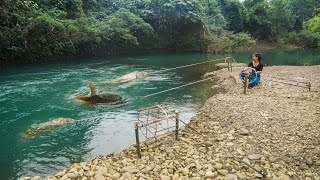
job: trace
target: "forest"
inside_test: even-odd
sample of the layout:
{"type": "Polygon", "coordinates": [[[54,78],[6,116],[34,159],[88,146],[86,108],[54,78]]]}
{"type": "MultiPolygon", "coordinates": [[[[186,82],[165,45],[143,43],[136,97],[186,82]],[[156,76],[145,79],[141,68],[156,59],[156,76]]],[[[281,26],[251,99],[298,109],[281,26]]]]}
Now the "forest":
{"type": "Polygon", "coordinates": [[[275,44],[289,44],[303,48],[320,48],[320,0],[246,0],[242,1],[236,0],[54,0],[1,0],[0,5],[0,63],[6,63],[24,61],[36,61],[47,57],[74,56],[80,57],[99,56],[138,52],[166,51],[171,52],[197,52],[226,53],[231,52],[240,47],[247,47],[258,42],[267,42],[275,44]]]}

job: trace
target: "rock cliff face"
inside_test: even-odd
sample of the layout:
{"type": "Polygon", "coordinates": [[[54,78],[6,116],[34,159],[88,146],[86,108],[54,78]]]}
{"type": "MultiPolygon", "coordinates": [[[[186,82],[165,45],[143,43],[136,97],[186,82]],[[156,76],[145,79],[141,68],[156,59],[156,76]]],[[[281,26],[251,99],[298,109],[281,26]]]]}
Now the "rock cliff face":
{"type": "Polygon", "coordinates": [[[304,179],[311,180],[320,178],[320,94],[320,70],[320,66],[306,67],[293,67],[283,66],[279,67],[265,67],[263,81],[258,87],[251,89],[247,95],[243,95],[243,84],[238,78],[238,74],[241,68],[234,68],[232,73],[223,69],[207,75],[215,78],[215,84],[224,90],[224,92],[211,97],[191,121],[189,126],[180,130],[179,142],[174,140],[174,133],[152,144],[150,139],[142,143],[142,158],[138,160],[134,145],[122,152],[104,157],[100,156],[89,162],[77,163],[53,176],[46,177],[46,179],[139,179],[171,179],[175,180],[204,179],[225,179],[229,180],[246,179],[304,179]],[[312,80],[311,92],[306,88],[291,86],[270,81],[279,77],[289,80],[301,80],[305,81],[312,80]]]}

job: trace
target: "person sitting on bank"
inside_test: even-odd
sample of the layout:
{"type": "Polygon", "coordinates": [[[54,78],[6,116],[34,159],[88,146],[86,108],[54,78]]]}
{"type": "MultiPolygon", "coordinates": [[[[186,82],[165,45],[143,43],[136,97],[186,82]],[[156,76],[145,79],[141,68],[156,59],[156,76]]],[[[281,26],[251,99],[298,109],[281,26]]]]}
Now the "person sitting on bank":
{"type": "MultiPolygon", "coordinates": [[[[248,65],[248,67],[255,69],[255,70],[256,71],[252,70],[251,75],[251,80],[249,84],[249,87],[252,88],[256,86],[260,83],[260,76],[263,70],[262,56],[261,53],[254,53],[252,56],[252,63],[251,61],[248,65]]],[[[250,75],[246,72],[245,71],[249,69],[247,68],[246,68],[242,71],[241,76],[242,80],[244,80],[245,76],[250,75]]]]}

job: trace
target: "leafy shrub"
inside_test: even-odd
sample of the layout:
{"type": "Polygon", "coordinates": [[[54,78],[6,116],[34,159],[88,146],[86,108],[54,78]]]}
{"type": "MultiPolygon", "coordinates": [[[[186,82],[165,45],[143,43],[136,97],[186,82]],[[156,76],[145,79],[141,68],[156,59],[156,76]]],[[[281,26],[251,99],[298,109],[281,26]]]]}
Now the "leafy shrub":
{"type": "Polygon", "coordinates": [[[303,31],[290,33],[289,34],[287,38],[287,42],[304,48],[315,48],[320,47],[320,35],[311,31],[305,30],[301,30],[303,31]]]}
{"type": "Polygon", "coordinates": [[[229,43],[231,48],[233,49],[241,47],[248,47],[256,43],[256,42],[249,34],[241,32],[242,33],[232,34],[230,35],[229,40],[230,38],[230,43],[229,43]]]}
{"type": "Polygon", "coordinates": [[[229,53],[233,51],[237,48],[244,47],[249,47],[257,42],[248,34],[246,33],[237,33],[235,34],[229,31],[221,30],[218,31],[215,31],[210,33],[207,35],[205,40],[208,48],[207,49],[208,52],[219,53],[229,53]]]}

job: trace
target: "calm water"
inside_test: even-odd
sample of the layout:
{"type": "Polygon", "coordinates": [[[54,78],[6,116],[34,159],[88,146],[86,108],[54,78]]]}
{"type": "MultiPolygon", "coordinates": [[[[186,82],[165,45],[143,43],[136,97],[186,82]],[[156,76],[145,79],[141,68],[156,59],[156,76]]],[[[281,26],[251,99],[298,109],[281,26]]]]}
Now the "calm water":
{"type": "MultiPolygon", "coordinates": [[[[63,63],[59,62],[55,63],[32,65],[26,65],[13,68],[8,68],[0,70],[0,179],[16,179],[21,176],[33,176],[38,175],[43,176],[53,174],[77,162],[91,159],[98,155],[105,155],[112,152],[119,151],[134,143],[133,128],[133,122],[137,117],[137,110],[164,102],[173,104],[183,111],[182,120],[187,122],[191,118],[207,97],[214,94],[214,90],[210,89],[210,83],[202,83],[148,98],[142,100],[142,96],[180,85],[192,81],[199,80],[204,73],[215,69],[214,63],[159,73],[158,70],[198,62],[210,60],[227,56],[191,54],[174,55],[125,56],[102,59],[84,59],[63,63]],[[88,83],[95,82],[99,93],[107,92],[119,94],[130,101],[122,106],[89,106],[73,100],[72,96],[89,94],[88,83]],[[72,125],[67,125],[52,131],[43,133],[33,139],[27,139],[22,136],[22,132],[27,128],[35,124],[48,121],[58,117],[72,118],[79,122],[72,125]],[[146,71],[151,72],[150,76],[137,81],[121,85],[107,85],[106,82],[133,71],[146,71]]],[[[315,51],[293,52],[280,51],[263,53],[265,63],[269,65],[307,65],[320,64],[320,53],[315,51]]],[[[249,62],[250,53],[232,54],[240,62],[249,62]]]]}

